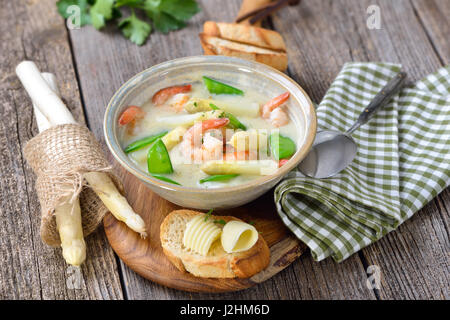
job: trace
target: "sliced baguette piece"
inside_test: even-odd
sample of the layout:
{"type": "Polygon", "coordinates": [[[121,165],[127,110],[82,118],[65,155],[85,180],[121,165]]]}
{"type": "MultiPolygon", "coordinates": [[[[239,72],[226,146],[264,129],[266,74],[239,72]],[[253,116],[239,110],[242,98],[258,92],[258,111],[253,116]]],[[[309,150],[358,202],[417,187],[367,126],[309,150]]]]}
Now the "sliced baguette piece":
{"type": "MultiPolygon", "coordinates": [[[[188,249],[183,246],[183,237],[187,222],[199,214],[204,216],[204,213],[185,209],[173,211],[165,218],[160,227],[160,238],[162,247],[164,252],[170,261],[182,272],[188,272],[197,277],[216,278],[248,278],[260,272],[268,266],[270,259],[270,251],[261,234],[254,246],[247,251],[235,253],[226,253],[222,247],[220,241],[216,241],[211,248],[207,256],[200,255],[188,249]]],[[[239,219],[229,216],[212,216],[208,219],[230,221],[239,219]]],[[[216,225],[223,228],[221,224],[216,225]]]]}
{"type": "Polygon", "coordinates": [[[275,31],[243,24],[206,21],[203,28],[203,32],[207,35],[245,44],[252,45],[258,47],[270,49],[276,51],[286,52],[286,45],[281,35],[275,31]]]}
{"type": "Polygon", "coordinates": [[[281,71],[285,71],[287,67],[288,61],[287,54],[282,52],[267,49],[235,42],[204,34],[203,32],[199,34],[201,44],[206,55],[221,55],[241,58],[255,61],[269,65],[281,71]]]}

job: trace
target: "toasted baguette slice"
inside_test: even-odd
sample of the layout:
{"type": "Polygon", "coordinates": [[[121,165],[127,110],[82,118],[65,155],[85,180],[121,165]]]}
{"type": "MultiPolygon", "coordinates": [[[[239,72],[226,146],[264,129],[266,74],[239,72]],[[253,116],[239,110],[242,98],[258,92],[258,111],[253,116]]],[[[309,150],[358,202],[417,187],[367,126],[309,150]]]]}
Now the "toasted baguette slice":
{"type": "MultiPolygon", "coordinates": [[[[216,241],[211,248],[207,256],[200,255],[193,252],[183,246],[183,237],[187,222],[196,216],[203,213],[190,210],[175,210],[165,218],[160,227],[160,238],[163,250],[170,261],[182,272],[188,272],[198,277],[215,278],[248,278],[258,273],[262,270],[266,268],[270,260],[270,251],[264,239],[260,235],[254,246],[247,251],[235,253],[226,253],[222,247],[220,241],[216,241]]],[[[218,220],[222,219],[227,222],[231,220],[240,220],[230,216],[211,216],[210,219],[218,220]]],[[[219,227],[224,227],[218,224],[219,227]]]]}
{"type": "Polygon", "coordinates": [[[241,43],[269,49],[276,51],[286,52],[286,48],[285,43],[282,37],[278,32],[258,27],[255,27],[248,25],[233,23],[225,23],[221,22],[207,21],[204,25],[203,33],[207,35],[216,37],[241,43]]]}
{"type": "Polygon", "coordinates": [[[202,47],[206,55],[221,55],[241,58],[255,61],[269,65],[281,71],[286,70],[288,62],[287,54],[282,52],[267,49],[222,39],[217,37],[211,36],[201,33],[199,35],[202,47]]]}

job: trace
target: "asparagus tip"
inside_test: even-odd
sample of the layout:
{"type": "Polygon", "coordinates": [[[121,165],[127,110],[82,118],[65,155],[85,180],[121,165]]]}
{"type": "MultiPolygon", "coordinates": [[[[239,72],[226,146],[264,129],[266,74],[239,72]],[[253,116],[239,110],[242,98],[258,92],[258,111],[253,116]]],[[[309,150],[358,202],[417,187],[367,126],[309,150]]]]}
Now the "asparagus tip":
{"type": "Polygon", "coordinates": [[[63,248],[63,256],[67,263],[74,266],[79,266],[85,261],[86,255],[86,246],[84,240],[74,240],[71,244],[70,246],[64,247],[63,248]]]}

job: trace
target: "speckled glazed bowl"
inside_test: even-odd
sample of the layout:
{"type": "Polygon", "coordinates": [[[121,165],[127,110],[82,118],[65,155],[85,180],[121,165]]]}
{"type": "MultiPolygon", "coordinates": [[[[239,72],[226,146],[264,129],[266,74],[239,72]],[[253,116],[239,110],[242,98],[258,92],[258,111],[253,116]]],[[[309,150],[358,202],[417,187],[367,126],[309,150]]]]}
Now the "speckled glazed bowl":
{"type": "Polygon", "coordinates": [[[169,61],[156,65],[139,73],[126,82],[113,96],[106,110],[104,120],[104,131],[107,144],[114,157],[125,169],[138,178],[152,190],[164,198],[180,206],[199,209],[226,208],[236,207],[247,203],[255,199],[272,188],[305,157],[314,140],[316,132],[316,117],[313,105],[308,96],[300,86],[286,75],[268,66],[250,61],[222,56],[194,56],[169,61]],[[274,96],[288,90],[291,94],[288,106],[290,117],[298,129],[297,153],[273,175],[262,177],[241,185],[222,188],[207,189],[177,186],[154,178],[134,165],[123,151],[119,138],[118,117],[125,108],[130,105],[140,105],[149,100],[154,93],[161,88],[180,83],[188,82],[193,71],[201,71],[208,75],[213,75],[220,79],[227,79],[234,83],[251,84],[253,88],[259,90],[267,96],[274,96]]]}

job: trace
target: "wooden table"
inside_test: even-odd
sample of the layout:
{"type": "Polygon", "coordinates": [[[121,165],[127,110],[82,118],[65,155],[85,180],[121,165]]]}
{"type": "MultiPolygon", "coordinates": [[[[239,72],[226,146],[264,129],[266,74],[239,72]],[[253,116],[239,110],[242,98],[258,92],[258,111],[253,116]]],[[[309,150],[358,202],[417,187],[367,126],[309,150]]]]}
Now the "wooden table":
{"type": "MultiPolygon", "coordinates": [[[[308,253],[276,276],[260,285],[248,290],[222,295],[186,293],[159,286],[138,276],[119,260],[108,245],[102,228],[87,239],[88,258],[78,274],[64,263],[59,249],[52,249],[41,242],[39,234],[39,205],[34,189],[35,178],[23,157],[22,147],[37,131],[30,101],[14,73],[14,68],[21,60],[28,59],[36,61],[41,70],[56,73],[64,100],[78,120],[86,123],[99,139],[103,141],[102,120],[105,107],[115,90],[135,73],[165,60],[202,53],[197,35],[206,19],[231,21],[238,11],[240,0],[206,0],[201,3],[203,10],[191,20],[187,28],[165,35],[154,31],[146,45],[139,47],[126,40],[111,26],[101,33],[90,27],[68,31],[52,0],[3,0],[0,12],[0,221],[0,299],[251,299],[449,299],[449,229],[450,193],[448,188],[396,231],[339,264],[329,259],[317,264],[308,253]],[[367,289],[367,267],[378,264],[382,273],[380,290],[367,289]]],[[[303,0],[300,6],[286,8],[274,16],[266,25],[282,33],[287,41],[290,61],[288,73],[307,91],[315,102],[319,102],[343,64],[348,61],[389,61],[402,63],[411,80],[415,81],[449,63],[450,55],[449,33],[450,1],[446,0],[350,0],[303,0]],[[381,29],[370,30],[366,24],[368,6],[378,4],[381,11],[381,29]]],[[[116,172],[123,177],[127,174],[116,165],[116,172]]]]}

